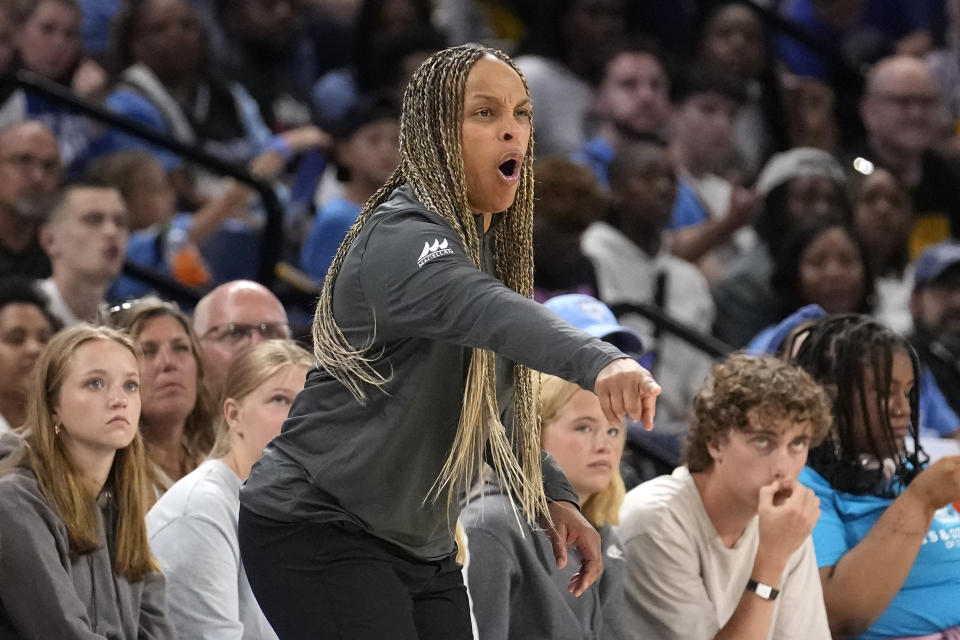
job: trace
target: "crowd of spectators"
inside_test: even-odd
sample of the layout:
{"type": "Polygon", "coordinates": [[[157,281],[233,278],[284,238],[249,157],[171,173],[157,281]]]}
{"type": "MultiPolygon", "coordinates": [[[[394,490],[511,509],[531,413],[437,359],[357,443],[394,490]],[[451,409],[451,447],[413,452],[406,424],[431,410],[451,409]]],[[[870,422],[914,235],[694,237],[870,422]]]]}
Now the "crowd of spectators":
{"type": "Polygon", "coordinates": [[[542,377],[542,447],[559,461],[603,541],[608,574],[578,600],[564,589],[577,564],[558,570],[543,531],[517,527],[498,479],[488,474],[468,497],[462,521],[478,638],[681,638],[960,637],[960,516],[949,503],[960,499],[960,462],[950,456],[930,464],[922,442],[960,435],[960,3],[956,0],[649,0],[0,0],[0,73],[45,79],[89,102],[228,163],[269,184],[284,210],[278,238],[264,238],[267,213],[249,186],[11,82],[0,89],[0,629],[23,637],[143,637],[275,637],[247,585],[236,542],[237,490],[284,417],[310,366],[308,322],[319,285],[360,211],[396,169],[402,93],[413,70],[433,51],[473,40],[513,55],[531,91],[535,132],[534,298],[589,324],[595,335],[622,340],[662,386],[653,445],[631,425],[607,425],[591,392],[542,377]],[[284,277],[256,283],[259,251],[265,241],[279,243],[284,277]],[[30,604],[10,578],[35,570],[51,601],[30,604]],[[748,580],[771,584],[784,595],[772,606],[742,589],[748,580]],[[87,423],[106,411],[118,415],[116,434],[92,434],[87,423]],[[653,456],[674,472],[658,478],[636,457],[653,456]],[[722,363],[710,345],[768,356],[735,355],[722,363]],[[615,319],[603,305],[633,307],[615,319]],[[33,514],[14,525],[4,512],[33,514]],[[110,397],[92,410],[93,392],[110,397]]]}

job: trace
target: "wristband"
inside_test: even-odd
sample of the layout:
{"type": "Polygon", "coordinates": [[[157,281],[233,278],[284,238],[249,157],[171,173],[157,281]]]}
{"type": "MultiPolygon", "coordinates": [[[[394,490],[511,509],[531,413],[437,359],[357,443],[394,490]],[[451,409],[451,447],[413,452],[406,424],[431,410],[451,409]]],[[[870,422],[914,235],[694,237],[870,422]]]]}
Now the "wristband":
{"type": "Polygon", "coordinates": [[[751,578],[746,585],[746,590],[754,593],[764,599],[771,601],[775,600],[779,594],[779,590],[774,588],[771,586],[757,581],[751,578]]]}

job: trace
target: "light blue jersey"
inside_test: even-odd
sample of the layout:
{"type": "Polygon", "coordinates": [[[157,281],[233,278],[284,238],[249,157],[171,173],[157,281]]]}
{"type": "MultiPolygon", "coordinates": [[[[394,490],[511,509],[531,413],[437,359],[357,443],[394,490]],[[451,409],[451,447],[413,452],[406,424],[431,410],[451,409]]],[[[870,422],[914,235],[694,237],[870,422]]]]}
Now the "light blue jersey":
{"type": "MultiPolygon", "coordinates": [[[[936,512],[929,531],[904,584],[887,609],[869,630],[858,638],[865,640],[932,634],[960,624],[960,514],[950,505],[936,512]]],[[[799,480],[815,492],[820,500],[821,514],[812,534],[819,567],[833,566],[845,554],[864,538],[893,500],[867,495],[854,495],[835,490],[821,475],[807,467],[800,473],[799,480]]]]}

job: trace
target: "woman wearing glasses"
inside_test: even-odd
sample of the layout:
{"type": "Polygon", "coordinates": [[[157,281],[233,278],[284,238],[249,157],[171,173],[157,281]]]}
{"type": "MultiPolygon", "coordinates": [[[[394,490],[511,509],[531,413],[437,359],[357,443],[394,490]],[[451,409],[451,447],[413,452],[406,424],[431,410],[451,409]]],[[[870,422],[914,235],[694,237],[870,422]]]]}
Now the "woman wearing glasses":
{"type": "Polygon", "coordinates": [[[199,344],[187,317],[171,303],[148,297],[110,309],[109,325],[130,331],[144,353],[141,390],[142,408],[140,426],[149,462],[148,475],[158,498],[175,482],[195,469],[211,448],[214,442],[213,405],[202,384],[203,374],[199,344]]]}

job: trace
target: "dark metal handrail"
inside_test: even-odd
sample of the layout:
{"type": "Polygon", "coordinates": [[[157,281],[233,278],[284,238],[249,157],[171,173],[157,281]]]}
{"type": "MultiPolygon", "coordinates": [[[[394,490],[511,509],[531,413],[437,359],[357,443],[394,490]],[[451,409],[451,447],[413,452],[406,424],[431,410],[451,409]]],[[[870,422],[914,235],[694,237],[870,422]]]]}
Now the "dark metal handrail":
{"type": "Polygon", "coordinates": [[[835,69],[841,76],[837,81],[859,83],[863,81],[865,74],[865,69],[857,69],[851,63],[832,43],[823,40],[813,35],[795,23],[781,15],[776,9],[760,5],[754,0],[733,0],[753,11],[771,28],[795,40],[829,61],[831,67],[835,69]]]}
{"type": "MultiPolygon", "coordinates": [[[[98,104],[79,97],[68,88],[30,71],[22,69],[0,77],[0,84],[7,86],[12,85],[42,96],[54,103],[65,106],[95,120],[183,157],[216,173],[228,176],[252,188],[260,197],[266,213],[266,222],[262,234],[256,280],[268,287],[274,282],[275,268],[281,254],[283,222],[283,209],[277,196],[270,184],[251,175],[245,168],[222,160],[197,147],[173,139],[143,124],[113,112],[98,104]]],[[[164,294],[179,299],[192,299],[198,294],[195,289],[187,287],[155,270],[140,265],[134,270],[128,270],[132,263],[128,261],[123,270],[136,278],[146,281],[164,294]]]]}
{"type": "Polygon", "coordinates": [[[617,318],[629,313],[635,313],[642,316],[653,323],[657,329],[673,334],[712,358],[717,359],[722,359],[728,356],[733,350],[730,346],[710,335],[704,334],[678,321],[667,314],[662,309],[651,303],[615,303],[607,305],[617,318]]]}

